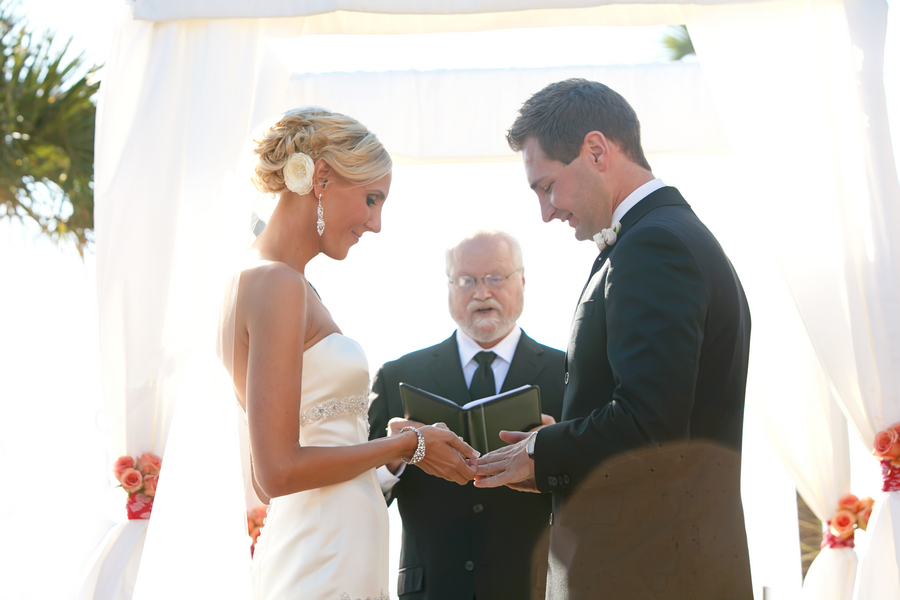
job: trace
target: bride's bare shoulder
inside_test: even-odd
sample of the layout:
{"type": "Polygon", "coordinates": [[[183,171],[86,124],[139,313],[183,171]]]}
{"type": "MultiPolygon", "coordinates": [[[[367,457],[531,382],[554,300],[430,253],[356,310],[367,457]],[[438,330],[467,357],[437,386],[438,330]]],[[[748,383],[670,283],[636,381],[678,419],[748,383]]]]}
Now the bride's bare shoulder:
{"type": "Polygon", "coordinates": [[[240,292],[240,302],[248,306],[257,306],[271,308],[275,305],[286,304],[294,305],[298,302],[305,302],[307,291],[307,284],[303,275],[282,262],[260,260],[248,265],[241,271],[240,292]]]}

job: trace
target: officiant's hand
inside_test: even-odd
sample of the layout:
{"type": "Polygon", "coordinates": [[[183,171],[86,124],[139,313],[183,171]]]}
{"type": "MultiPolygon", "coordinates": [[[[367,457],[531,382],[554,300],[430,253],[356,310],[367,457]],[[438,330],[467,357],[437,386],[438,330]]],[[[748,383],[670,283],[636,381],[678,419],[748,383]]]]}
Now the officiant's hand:
{"type": "MultiPolygon", "coordinates": [[[[420,428],[425,426],[423,423],[396,417],[388,421],[387,432],[388,437],[395,436],[405,427],[409,427],[420,428]]],[[[386,464],[385,466],[389,469],[391,473],[396,475],[403,464],[402,460],[397,460],[386,464]]]]}
{"type": "Polygon", "coordinates": [[[529,433],[535,432],[541,429],[546,426],[556,424],[556,420],[553,416],[545,414],[541,414],[541,425],[535,427],[530,430],[529,429],[529,433]]]}
{"type": "Polygon", "coordinates": [[[526,444],[530,436],[535,434],[531,432],[518,432],[502,431],[499,436],[510,445],[491,452],[480,458],[477,462],[477,470],[475,478],[475,487],[482,488],[492,488],[505,485],[520,491],[526,491],[537,492],[534,477],[534,460],[526,453],[526,444]]]}
{"type": "Polygon", "coordinates": [[[415,464],[429,474],[437,476],[463,485],[475,478],[476,468],[468,464],[466,458],[473,462],[481,455],[473,449],[442,423],[437,423],[431,426],[420,427],[419,430],[425,439],[426,450],[424,459],[415,464]]]}

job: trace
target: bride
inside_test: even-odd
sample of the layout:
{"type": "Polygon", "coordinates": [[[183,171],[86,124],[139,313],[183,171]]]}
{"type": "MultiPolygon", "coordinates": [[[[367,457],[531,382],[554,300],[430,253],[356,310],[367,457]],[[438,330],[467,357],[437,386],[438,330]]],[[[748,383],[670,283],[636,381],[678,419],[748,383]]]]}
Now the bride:
{"type": "Polygon", "coordinates": [[[318,108],[290,110],[255,142],[256,163],[253,183],[261,192],[278,194],[278,202],[269,222],[252,246],[223,303],[220,348],[249,428],[253,485],[259,498],[269,506],[266,524],[257,542],[252,565],[254,595],[258,600],[292,598],[332,600],[385,599],[388,586],[387,542],[388,516],[374,468],[401,459],[430,473],[463,484],[474,478],[474,471],[462,458],[477,458],[477,453],[442,426],[407,427],[400,435],[368,441],[368,364],[361,346],[344,335],[304,275],[306,264],[320,253],[341,261],[366,232],[379,233],[381,212],[391,184],[391,158],[376,137],[355,119],[318,108]]]}

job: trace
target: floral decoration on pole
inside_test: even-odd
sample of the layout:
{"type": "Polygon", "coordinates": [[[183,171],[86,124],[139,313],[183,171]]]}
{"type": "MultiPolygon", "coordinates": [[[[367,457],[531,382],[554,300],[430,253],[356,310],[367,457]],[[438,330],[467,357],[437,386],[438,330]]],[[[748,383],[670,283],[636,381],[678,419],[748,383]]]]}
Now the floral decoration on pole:
{"type": "Polygon", "coordinates": [[[900,423],[895,423],[889,429],[878,432],[875,438],[873,454],[881,463],[883,479],[882,492],[900,491],[900,423]]]}
{"type": "Polygon", "coordinates": [[[268,506],[259,506],[247,512],[248,526],[248,532],[251,539],[251,556],[253,555],[256,542],[264,525],[267,514],[268,506]]]}
{"type": "Polygon", "coordinates": [[[860,499],[854,495],[848,493],[839,500],[839,508],[832,519],[827,522],[827,527],[823,534],[823,539],[820,548],[851,548],[855,547],[854,536],[856,528],[865,531],[874,505],[874,499],[867,497],[860,499]]]}
{"type": "Polygon", "coordinates": [[[150,518],[161,466],[161,458],[154,454],[145,452],[136,460],[129,456],[120,456],[113,466],[113,472],[120,485],[128,494],[126,505],[128,520],[145,519],[150,518]]]}

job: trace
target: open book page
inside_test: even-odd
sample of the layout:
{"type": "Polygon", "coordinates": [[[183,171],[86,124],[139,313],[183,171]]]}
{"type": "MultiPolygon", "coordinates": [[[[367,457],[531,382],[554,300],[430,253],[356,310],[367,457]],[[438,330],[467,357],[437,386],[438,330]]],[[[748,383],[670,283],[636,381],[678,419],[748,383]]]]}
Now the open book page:
{"type": "Polygon", "coordinates": [[[522,385],[524,386],[498,394],[471,401],[462,406],[462,410],[468,410],[472,408],[491,401],[503,396],[513,395],[533,386],[527,385],[522,385]]]}

